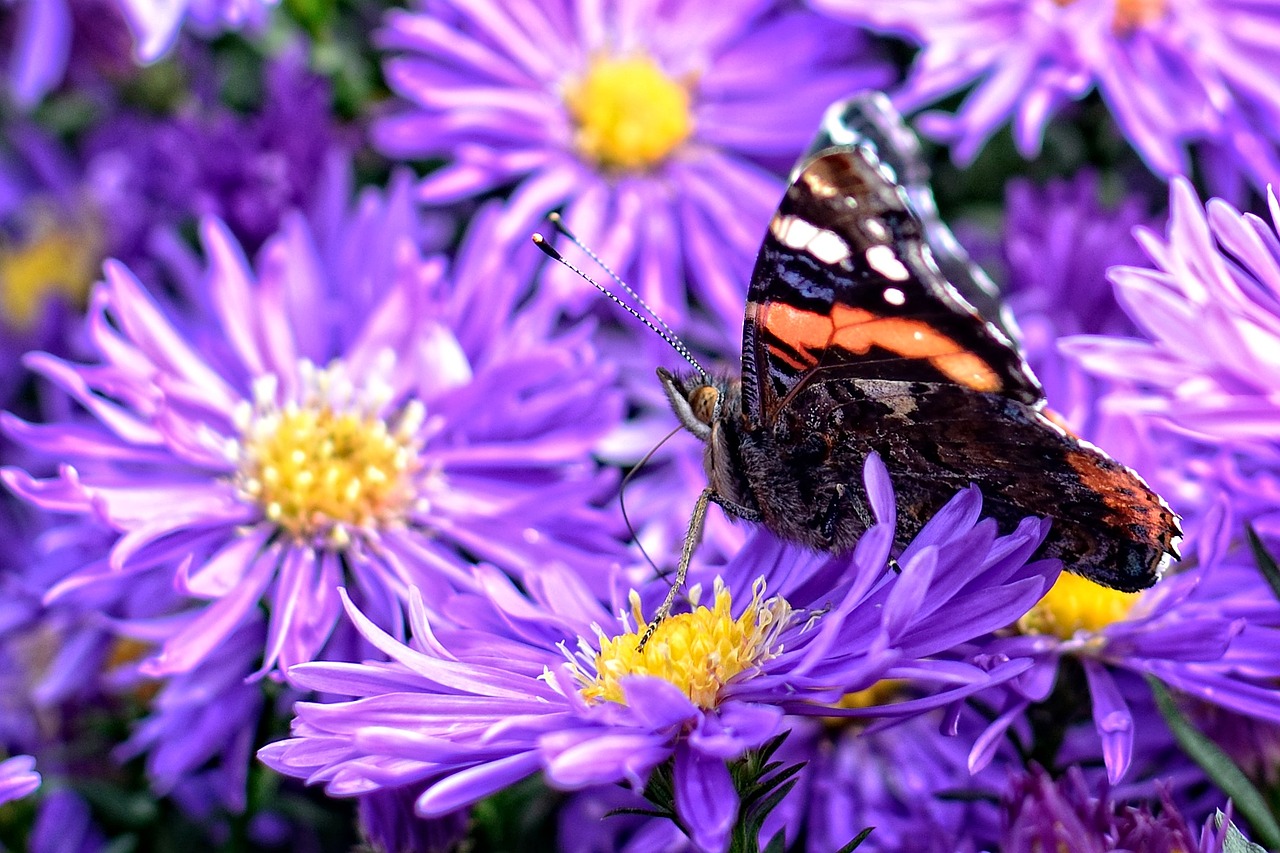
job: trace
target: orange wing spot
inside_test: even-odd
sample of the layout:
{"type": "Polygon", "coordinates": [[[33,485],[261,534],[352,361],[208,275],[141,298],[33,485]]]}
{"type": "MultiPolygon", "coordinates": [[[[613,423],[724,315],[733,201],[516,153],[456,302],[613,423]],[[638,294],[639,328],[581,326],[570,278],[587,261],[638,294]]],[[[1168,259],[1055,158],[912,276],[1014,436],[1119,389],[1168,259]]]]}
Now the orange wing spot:
{"type": "Polygon", "coordinates": [[[926,359],[940,372],[955,382],[980,392],[994,392],[1001,389],[1002,383],[995,371],[978,356],[965,350],[954,340],[918,320],[895,317],[879,317],[863,309],[837,305],[829,316],[779,303],[769,303],[760,308],[762,324],[776,337],[798,351],[814,351],[835,345],[857,355],[868,353],[873,346],[909,359],[926,359]]]}
{"type": "Polygon", "coordinates": [[[768,345],[770,355],[782,361],[794,369],[802,371],[816,365],[816,360],[806,349],[800,352],[807,357],[807,361],[801,361],[776,345],[768,345]]]}
{"type": "Polygon", "coordinates": [[[960,352],[933,357],[929,360],[937,369],[957,383],[977,391],[990,393],[1000,391],[1003,385],[999,377],[986,362],[972,352],[960,352]]]}

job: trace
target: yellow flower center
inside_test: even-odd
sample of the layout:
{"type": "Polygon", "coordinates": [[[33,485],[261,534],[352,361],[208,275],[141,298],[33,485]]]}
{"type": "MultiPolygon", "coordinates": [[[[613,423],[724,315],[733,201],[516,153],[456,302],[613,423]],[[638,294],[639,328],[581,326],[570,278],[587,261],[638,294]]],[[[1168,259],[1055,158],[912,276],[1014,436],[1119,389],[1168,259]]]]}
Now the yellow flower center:
{"type": "Polygon", "coordinates": [[[1056,636],[1064,640],[1070,639],[1080,631],[1095,633],[1114,623],[1127,619],[1140,595],[1136,593],[1126,593],[1104,587],[1078,575],[1063,572],[1053,586],[1031,610],[1018,621],[1018,628],[1025,634],[1044,634],[1056,636]]]}
{"type": "Polygon", "coordinates": [[[51,213],[37,211],[33,218],[28,237],[19,243],[0,239],[0,308],[8,325],[13,329],[28,330],[39,318],[43,308],[52,297],[60,296],[72,305],[82,306],[91,286],[96,279],[103,252],[101,237],[95,224],[87,221],[76,223],[59,222],[51,213]]]}
{"type": "MultiPolygon", "coordinates": [[[[1113,29],[1120,34],[1152,23],[1160,19],[1166,12],[1167,0],[1115,0],[1115,7],[1113,17],[1113,29]]],[[[1076,0],[1055,0],[1059,6],[1066,6],[1076,2],[1076,0]]]]}
{"type": "Polygon", "coordinates": [[[304,381],[309,389],[302,402],[276,407],[274,376],[255,388],[256,403],[251,413],[242,414],[243,434],[236,448],[240,463],[237,481],[241,492],[262,506],[265,516],[298,539],[341,549],[348,545],[354,531],[380,529],[402,522],[417,497],[414,477],[421,469],[418,433],[423,421],[423,407],[416,401],[401,411],[393,424],[381,416],[390,392],[374,383],[373,392],[362,394],[348,382],[340,362],[320,372],[304,364],[304,381]]]}
{"type": "Polygon", "coordinates": [[[691,134],[690,91],[664,73],[651,58],[642,55],[623,58],[600,57],[593,61],[585,76],[570,86],[565,94],[566,105],[577,126],[576,143],[582,156],[609,168],[640,170],[654,165],[666,157],[691,134]]]}
{"type": "Polygon", "coordinates": [[[608,638],[600,636],[600,651],[595,659],[595,677],[581,670],[579,674],[584,685],[580,694],[589,701],[609,701],[626,704],[621,682],[626,676],[641,675],[663,678],[684,692],[694,704],[703,709],[715,708],[722,688],[739,674],[753,670],[782,650],[776,639],[791,620],[791,608],[781,597],[762,602],[763,585],[758,585],[751,603],[736,620],[731,613],[732,600],[729,590],[717,579],[713,608],[697,607],[691,612],[672,616],[661,622],[642,650],[637,648],[645,626],[638,609],[638,598],[632,598],[639,631],[608,638]]]}

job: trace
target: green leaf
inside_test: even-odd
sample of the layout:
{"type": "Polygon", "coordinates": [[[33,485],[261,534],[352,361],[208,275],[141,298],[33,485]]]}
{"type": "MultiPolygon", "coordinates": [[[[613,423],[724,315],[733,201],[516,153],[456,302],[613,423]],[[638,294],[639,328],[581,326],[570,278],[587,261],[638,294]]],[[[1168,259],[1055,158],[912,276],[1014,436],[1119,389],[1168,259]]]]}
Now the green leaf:
{"type": "Polygon", "coordinates": [[[1155,677],[1148,674],[1147,679],[1159,710],[1182,748],[1231,799],[1240,813],[1253,828],[1266,848],[1280,848],[1280,827],[1261,793],[1225,752],[1196,728],[1178,709],[1167,687],[1155,677]]]}
{"type": "Polygon", "coordinates": [[[1260,571],[1276,596],[1280,600],[1280,568],[1275,559],[1267,550],[1261,539],[1251,525],[1246,524],[1246,535],[1260,571]]]}
{"type": "MultiPolygon", "coordinates": [[[[1265,848],[1248,840],[1233,823],[1229,823],[1224,840],[1223,853],[1266,853],[1265,848]]],[[[1214,819],[1215,827],[1220,829],[1225,819],[1224,813],[1219,809],[1215,814],[1214,819]]]]}
{"type": "Polygon", "coordinates": [[[785,844],[785,833],[780,831],[772,837],[767,845],[760,853],[785,853],[786,849],[785,844]]]}
{"type": "Polygon", "coordinates": [[[849,853],[859,847],[862,843],[873,831],[875,827],[867,827],[848,843],[839,849],[836,853],[849,853]]]}

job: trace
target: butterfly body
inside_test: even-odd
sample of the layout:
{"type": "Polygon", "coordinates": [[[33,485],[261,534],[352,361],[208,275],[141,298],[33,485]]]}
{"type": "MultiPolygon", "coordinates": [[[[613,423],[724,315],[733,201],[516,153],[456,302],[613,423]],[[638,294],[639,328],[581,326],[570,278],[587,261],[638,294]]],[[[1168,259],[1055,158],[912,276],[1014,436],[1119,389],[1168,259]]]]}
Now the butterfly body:
{"type": "Polygon", "coordinates": [[[1180,536],[1176,517],[1138,475],[1061,427],[1045,410],[1041,387],[1002,328],[984,318],[940,271],[923,227],[904,193],[873,152],[861,146],[841,146],[819,153],[798,172],[771,223],[754,270],[746,308],[741,380],[659,372],[681,421],[707,442],[706,461],[712,498],[734,515],[760,521],[783,538],[836,554],[851,551],[872,520],[860,480],[868,454],[879,453],[893,479],[898,505],[896,539],[905,544],[958,491],[974,483],[982,489],[985,511],[1005,533],[1031,514],[1054,519],[1041,553],[1106,586],[1132,591],[1154,584],[1180,536]]]}

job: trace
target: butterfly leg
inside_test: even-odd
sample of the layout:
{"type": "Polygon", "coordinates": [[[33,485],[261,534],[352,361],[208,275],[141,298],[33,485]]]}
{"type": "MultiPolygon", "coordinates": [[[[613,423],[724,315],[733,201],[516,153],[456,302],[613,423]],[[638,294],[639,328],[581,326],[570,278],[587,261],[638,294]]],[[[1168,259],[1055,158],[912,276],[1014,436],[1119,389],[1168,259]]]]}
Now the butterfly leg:
{"type": "Polygon", "coordinates": [[[659,624],[669,615],[677,595],[684,585],[694,550],[701,539],[709,503],[716,496],[711,488],[706,488],[699,495],[687,530],[676,572],[676,576],[663,602],[653,616],[639,642],[637,650],[642,650],[653,634],[659,624]]]}
{"type": "Polygon", "coordinates": [[[711,493],[709,497],[710,501],[718,505],[728,513],[746,521],[759,523],[763,521],[763,517],[759,512],[737,503],[729,500],[715,493],[711,493]]]}

